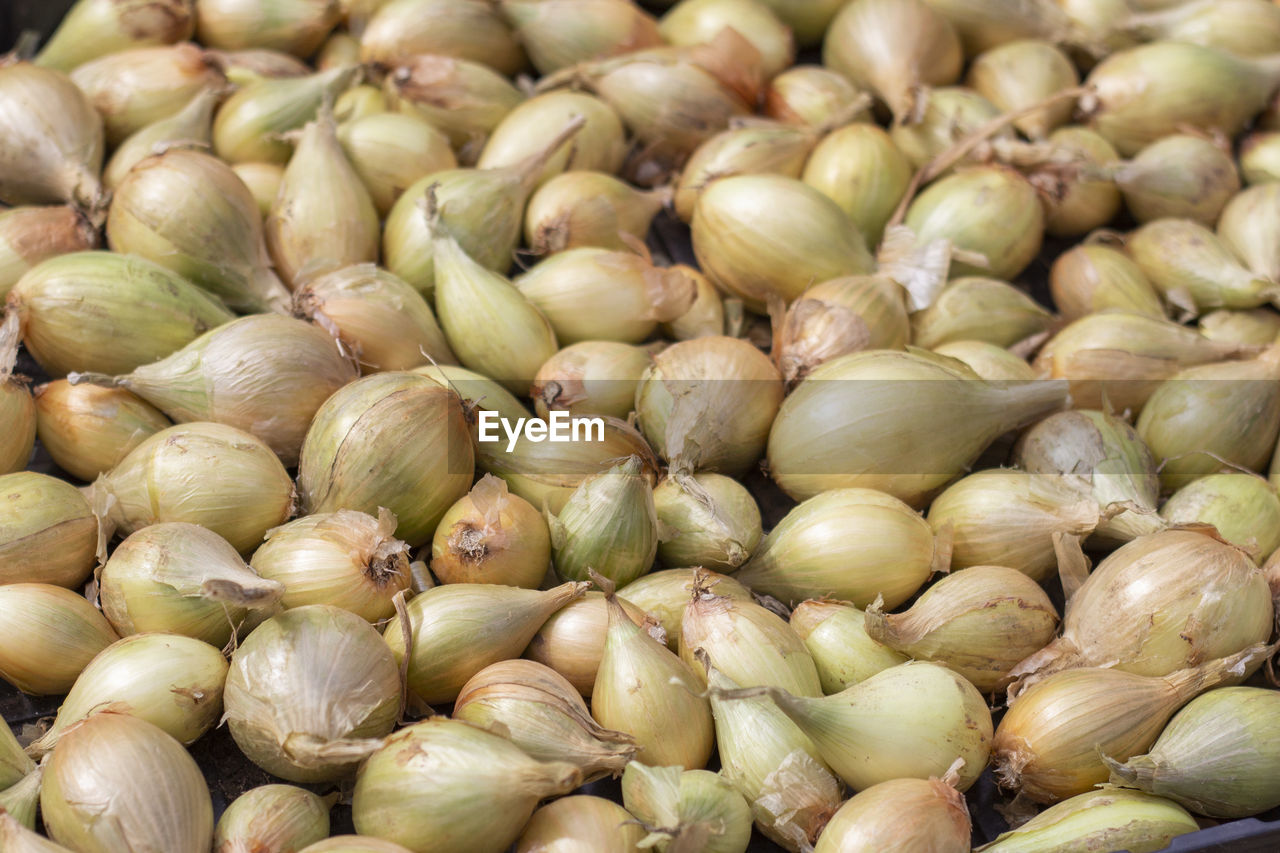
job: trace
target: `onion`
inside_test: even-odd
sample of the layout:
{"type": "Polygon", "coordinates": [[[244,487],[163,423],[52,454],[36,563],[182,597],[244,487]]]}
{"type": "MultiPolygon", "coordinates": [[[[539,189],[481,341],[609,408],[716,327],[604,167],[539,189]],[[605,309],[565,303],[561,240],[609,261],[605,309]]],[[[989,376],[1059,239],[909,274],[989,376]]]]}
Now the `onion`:
{"type": "Polygon", "coordinates": [[[1274,488],[1263,477],[1242,473],[1209,474],[1192,481],[1173,494],[1161,508],[1161,516],[1172,524],[1211,524],[1225,541],[1240,548],[1261,565],[1280,545],[1280,500],[1274,488]]]}
{"type": "Polygon", "coordinates": [[[540,186],[556,175],[575,170],[598,171],[613,174],[621,168],[627,147],[622,122],[612,108],[598,98],[582,92],[554,91],[538,95],[515,106],[494,128],[481,153],[476,165],[483,169],[517,167],[552,144],[560,131],[580,116],[583,123],[570,145],[557,148],[534,177],[535,186],[540,186]]]}
{"type": "Polygon", "coordinates": [[[225,49],[266,48],[281,51],[305,58],[313,54],[339,20],[339,5],[333,0],[265,0],[248,4],[242,0],[201,0],[196,5],[198,38],[202,44],[225,49]]]}
{"type": "Polygon", "coordinates": [[[644,575],[618,592],[625,609],[633,602],[640,617],[649,616],[656,619],[667,639],[667,645],[673,651],[678,651],[684,612],[696,586],[711,589],[719,595],[745,601],[752,601],[751,592],[731,576],[700,568],[678,568],[655,571],[644,575]]]}
{"type": "Polygon", "coordinates": [[[225,94],[219,87],[211,86],[195,94],[181,110],[146,126],[131,135],[115,149],[103,172],[104,185],[109,189],[114,189],[120,184],[135,165],[152,155],[156,149],[174,146],[190,146],[207,147],[211,140],[213,112],[225,94]]]}
{"type": "Polygon", "coordinates": [[[750,842],[752,814],[743,796],[721,775],[703,770],[683,771],[669,767],[649,767],[633,761],[624,772],[622,785],[624,806],[649,832],[647,838],[671,852],[696,846],[708,853],[745,853],[750,842]]]}
{"type": "Polygon", "coordinates": [[[1080,236],[1109,223],[1120,210],[1122,197],[1114,182],[1106,177],[1108,168],[1119,161],[1119,155],[1108,140],[1086,127],[1068,126],[1057,129],[1049,136],[1048,143],[1059,151],[1073,155],[1078,162],[1078,174],[1064,182],[1049,171],[1049,185],[1054,194],[1045,200],[1047,233],[1054,236],[1080,236]]]}
{"type": "Polygon", "coordinates": [[[314,793],[292,785],[269,784],[249,789],[229,804],[216,824],[213,839],[214,853],[238,853],[246,849],[252,851],[255,845],[298,851],[309,844],[320,842],[328,837],[330,825],[329,812],[332,798],[322,799],[314,793]]]}
{"type": "Polygon", "coordinates": [[[710,41],[725,28],[733,28],[760,52],[764,76],[771,78],[791,65],[795,55],[795,46],[791,31],[770,8],[768,4],[750,0],[684,0],[665,15],[658,26],[659,33],[671,45],[690,46],[710,41]]]}
{"type": "Polygon", "coordinates": [[[715,180],[733,175],[776,174],[799,179],[807,157],[818,139],[818,134],[809,128],[760,122],[751,122],[723,131],[700,145],[693,153],[681,171],[674,198],[676,212],[685,223],[692,220],[700,193],[715,180]]]}
{"type": "Polygon", "coordinates": [[[840,602],[822,599],[811,599],[800,603],[792,612],[790,624],[803,641],[814,661],[825,695],[835,694],[884,670],[909,661],[908,657],[872,639],[867,633],[865,613],[857,608],[840,602]]]}
{"type": "Polygon", "coordinates": [[[551,556],[551,543],[546,521],[528,501],[508,492],[507,483],[487,473],[467,495],[459,499],[442,517],[436,529],[432,544],[431,570],[441,583],[490,583],[536,589],[546,576],[551,556]]]}
{"type": "Polygon", "coordinates": [[[80,0],[72,5],[34,59],[36,65],[67,72],[84,63],[105,55],[143,46],[171,44],[191,37],[195,24],[194,4],[189,0],[80,0]]]}
{"type": "Polygon", "coordinates": [[[1145,147],[1133,159],[1113,169],[1114,181],[1124,196],[1127,208],[1139,222],[1145,223],[1165,217],[1186,218],[1211,227],[1230,199],[1240,191],[1240,179],[1230,154],[1211,141],[1197,136],[1175,134],[1161,139],[1145,147]]]}
{"type": "Polygon", "coordinates": [[[1053,323],[1053,315],[1023,291],[999,279],[976,276],[954,278],[940,291],[931,305],[913,314],[911,318],[912,341],[915,345],[932,349],[942,344],[963,340],[983,341],[1002,347],[1010,347],[1046,332],[1053,323]]]}
{"type": "Polygon", "coordinates": [[[1140,267],[1120,250],[1102,245],[1081,244],[1059,255],[1051,268],[1049,282],[1054,304],[1066,320],[1074,320],[1095,312],[1117,310],[1165,319],[1165,309],[1155,289],[1140,267]]]}
{"type": "Polygon", "coordinates": [[[78,588],[92,572],[98,543],[98,523],[86,499],[69,483],[48,475],[23,471],[0,476],[0,493],[5,497],[0,513],[0,584],[32,582],[46,583],[69,588],[78,588]]]}
{"type": "Polygon", "coordinates": [[[453,57],[485,64],[504,75],[514,75],[526,66],[525,53],[515,33],[508,28],[495,4],[469,0],[385,0],[378,3],[360,34],[360,58],[362,62],[389,64],[416,56],[429,54],[453,57]]]}
{"type": "Polygon", "coordinates": [[[1127,849],[1163,850],[1175,837],[1198,831],[1199,825],[1187,812],[1171,801],[1133,791],[1106,789],[1077,795],[1045,810],[1018,828],[1002,834],[995,841],[976,849],[986,853],[1021,853],[1026,850],[1065,844],[1079,847],[1123,845],[1127,849]]]}
{"type": "Polygon", "coordinates": [[[659,530],[658,557],[663,564],[672,567],[697,566],[731,572],[747,560],[762,538],[760,512],[753,497],[746,488],[732,478],[712,473],[704,473],[693,476],[676,474],[665,479],[653,490],[659,530]]]}
{"type": "Polygon", "coordinates": [[[814,128],[827,128],[842,117],[852,120],[865,119],[870,102],[868,96],[858,90],[844,75],[821,66],[800,64],[788,69],[772,78],[764,95],[763,114],[775,120],[789,124],[814,128]]]}
{"type": "MultiPolygon", "coordinates": [[[[968,73],[968,84],[1004,112],[1017,111],[1034,105],[1062,91],[1076,87],[1079,83],[1078,73],[1068,56],[1048,41],[1022,40],[1006,43],[983,53],[973,62],[968,73]]],[[[1058,100],[1051,106],[1043,108],[1015,121],[1013,125],[1033,140],[1045,139],[1054,129],[1070,121],[1074,106],[1072,100],[1058,100]]]]}
{"type": "Polygon", "coordinates": [[[326,99],[335,98],[351,86],[359,72],[356,66],[347,66],[294,78],[262,78],[241,87],[223,104],[216,115],[213,130],[214,152],[228,163],[258,162],[287,163],[293,152],[293,146],[282,137],[314,120],[326,99]]]}
{"type": "Polygon", "coordinates": [[[82,596],[63,588],[41,583],[18,582],[0,585],[0,662],[0,677],[24,692],[36,695],[54,695],[67,693],[83,670],[98,653],[118,639],[105,617],[82,596]]]}
{"type": "Polygon", "coordinates": [[[963,796],[955,789],[956,773],[950,772],[942,778],[891,780],[874,785],[857,794],[844,804],[824,829],[815,853],[854,853],[860,851],[921,848],[943,853],[969,853],[971,829],[968,809],[963,796]]]}
{"type": "Polygon", "coordinates": [[[485,65],[445,56],[419,55],[406,60],[385,77],[384,89],[394,110],[421,117],[448,136],[463,163],[474,163],[487,137],[508,113],[525,98],[522,93],[504,77],[485,65]]]}
{"type": "MultiPolygon", "coordinates": [[[[546,666],[564,678],[585,698],[590,698],[601,662],[607,633],[609,612],[604,593],[592,589],[556,611],[537,630],[524,652],[524,657],[546,666]]],[[[620,597],[620,602],[629,619],[660,641],[666,641],[665,631],[653,622],[646,610],[620,597]]],[[[679,609],[682,613],[687,595],[680,602],[679,609]]]]}
{"type": "Polygon", "coordinates": [[[539,73],[545,74],[589,60],[623,54],[662,44],[663,38],[654,19],[634,4],[621,0],[501,0],[500,5],[503,14],[528,52],[530,60],[539,73]]]}
{"type": "Polygon", "coordinates": [[[576,795],[563,798],[538,809],[526,825],[515,847],[516,853],[541,853],[548,850],[569,849],[576,845],[601,853],[626,853],[638,849],[636,845],[646,837],[645,829],[636,822],[628,811],[611,800],[596,796],[576,795]]]}
{"type": "Polygon", "coordinates": [[[650,362],[650,352],[642,347],[611,341],[598,340],[581,342],[564,347],[539,368],[530,392],[539,416],[545,418],[551,410],[566,411],[577,416],[598,414],[626,419],[634,409],[636,388],[650,362]]]}
{"type": "Polygon", "coordinates": [[[374,628],[355,614],[325,604],[295,608],[264,622],[247,637],[233,655],[224,693],[225,719],[239,748],[249,759],[273,775],[297,782],[333,781],[353,774],[359,761],[374,752],[394,726],[400,705],[400,678],[393,656],[374,628]]]}
{"type": "Polygon", "coordinates": [[[833,200],[843,209],[867,240],[868,245],[879,245],[887,224],[905,194],[912,175],[911,163],[885,131],[869,123],[854,123],[832,131],[814,147],[805,164],[801,180],[833,200]]]}
{"type": "Polygon", "coordinates": [[[906,302],[909,296],[901,285],[885,275],[839,277],[806,289],[804,296],[789,306],[775,335],[773,358],[788,384],[802,379],[820,364],[850,352],[873,349],[905,349],[911,334],[906,302]]]}

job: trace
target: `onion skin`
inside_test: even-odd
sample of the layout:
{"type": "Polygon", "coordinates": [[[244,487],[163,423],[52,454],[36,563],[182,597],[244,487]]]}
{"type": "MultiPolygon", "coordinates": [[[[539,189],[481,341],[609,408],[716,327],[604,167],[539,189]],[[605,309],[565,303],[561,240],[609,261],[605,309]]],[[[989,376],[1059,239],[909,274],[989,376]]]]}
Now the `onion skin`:
{"type": "Polygon", "coordinates": [[[626,853],[638,849],[637,845],[648,834],[626,809],[609,799],[594,796],[576,795],[560,799],[538,809],[530,819],[515,846],[515,853],[542,853],[550,850],[571,849],[578,845],[599,853],[626,853]]]}
{"type": "Polygon", "coordinates": [[[16,472],[0,477],[0,494],[5,498],[0,519],[0,583],[41,582],[73,589],[80,586],[92,571],[98,541],[98,522],[84,496],[67,482],[51,476],[34,472],[16,472]]]}
{"type": "Polygon", "coordinates": [[[79,65],[107,54],[142,46],[172,44],[190,38],[194,30],[196,5],[192,0],[82,0],[73,4],[33,61],[37,65],[69,73],[79,65]]]}
{"type": "Polygon", "coordinates": [[[1155,853],[1166,848],[1176,836],[1198,831],[1199,825],[1187,812],[1171,801],[1133,791],[1108,789],[1092,791],[1070,798],[1045,810],[1017,829],[1003,834],[990,843],[974,849],[976,853],[1048,853],[1052,851],[1075,850],[1121,845],[1134,853],[1155,853]]]}
{"type": "Polygon", "coordinates": [[[23,692],[34,695],[58,695],[68,692],[82,671],[99,652],[118,639],[107,620],[83,597],[64,588],[38,583],[9,583],[0,586],[0,616],[4,629],[0,634],[0,676],[23,692]]]}
{"type": "Polygon", "coordinates": [[[249,789],[229,804],[216,825],[213,840],[213,853],[242,853],[246,849],[252,851],[255,845],[268,845],[272,849],[296,851],[306,846],[320,842],[328,837],[330,826],[329,812],[331,801],[306,790],[292,785],[268,784],[249,789]]]}
{"type": "Polygon", "coordinates": [[[826,825],[814,853],[876,853],[887,850],[928,850],[934,853],[968,853],[970,848],[971,826],[968,809],[963,796],[949,783],[934,777],[928,780],[898,779],[879,783],[858,793],[843,805],[826,825]]]}

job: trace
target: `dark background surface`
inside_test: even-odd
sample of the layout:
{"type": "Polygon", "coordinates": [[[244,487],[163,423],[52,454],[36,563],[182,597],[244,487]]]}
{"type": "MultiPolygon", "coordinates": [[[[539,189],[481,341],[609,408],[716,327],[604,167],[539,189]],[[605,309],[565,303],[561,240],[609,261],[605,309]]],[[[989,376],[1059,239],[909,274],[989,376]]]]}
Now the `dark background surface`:
{"type": "MultiPolygon", "coordinates": [[[[253,787],[278,781],[248,761],[236,747],[225,726],[211,732],[191,747],[191,753],[204,771],[214,802],[215,814],[219,814],[233,798],[253,787]]],[[[1181,853],[1272,853],[1280,849],[1280,809],[1263,816],[1210,827],[1178,839],[1167,849],[1181,853]]],[[[49,33],[73,0],[0,0],[0,49],[9,49],[23,31],[49,33]]],[[[998,810],[1006,802],[988,770],[967,796],[974,825],[974,844],[991,840],[1008,826],[998,810]]],[[[26,697],[6,683],[0,681],[0,715],[20,734],[22,726],[54,715],[62,697],[26,697]]],[[[693,263],[686,227],[665,213],[657,222],[651,241],[654,249],[679,263],[693,263]]],[[[1021,276],[1019,282],[1041,302],[1048,305],[1048,269],[1054,258],[1075,241],[1048,241],[1039,259],[1021,276]]],[[[779,520],[791,503],[758,472],[749,478],[748,484],[762,506],[767,529],[779,520]]],[[[332,834],[352,831],[349,806],[339,804],[332,813],[332,834]]],[[[607,780],[589,785],[585,791],[621,801],[619,782],[607,780]]],[[[32,469],[60,474],[39,446],[32,469]]],[[[755,834],[749,853],[766,853],[780,849],[755,834]]],[[[38,369],[24,353],[17,372],[38,377],[38,369]]],[[[333,786],[308,786],[321,793],[333,790],[333,786]]],[[[1061,608],[1061,590],[1050,590],[1061,608]]]]}

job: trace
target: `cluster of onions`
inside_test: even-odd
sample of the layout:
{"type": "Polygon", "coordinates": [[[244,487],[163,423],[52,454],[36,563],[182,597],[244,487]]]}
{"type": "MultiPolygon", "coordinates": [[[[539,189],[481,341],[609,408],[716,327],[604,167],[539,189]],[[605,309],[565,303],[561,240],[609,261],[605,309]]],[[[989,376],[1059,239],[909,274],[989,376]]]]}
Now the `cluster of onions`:
{"type": "Polygon", "coordinates": [[[0,74],[0,680],[30,695],[63,697],[51,720],[0,723],[0,850],[201,853],[614,853],[745,853],[755,831],[788,852],[969,850],[976,808],[1003,794],[1043,810],[981,850],[1159,849],[1203,819],[1243,818],[1280,806],[1280,695],[1269,682],[1280,558],[1280,6],[1265,0],[78,0],[38,51],[17,49],[0,74]],[[261,770],[220,816],[187,746],[261,770]]]}

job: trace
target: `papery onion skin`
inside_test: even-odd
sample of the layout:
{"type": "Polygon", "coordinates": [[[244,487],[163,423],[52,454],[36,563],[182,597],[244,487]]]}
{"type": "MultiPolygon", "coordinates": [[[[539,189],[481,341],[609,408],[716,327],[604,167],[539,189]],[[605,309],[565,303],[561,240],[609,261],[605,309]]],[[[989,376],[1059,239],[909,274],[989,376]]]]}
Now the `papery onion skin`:
{"type": "Polygon", "coordinates": [[[9,583],[0,586],[0,619],[5,625],[0,635],[0,676],[23,692],[35,695],[54,695],[67,693],[83,670],[98,653],[118,639],[107,620],[83,597],[64,588],[38,583],[9,583]]]}
{"type": "Polygon", "coordinates": [[[1198,831],[1199,824],[1180,807],[1171,801],[1133,791],[1107,789],[1092,791],[1070,798],[1045,810],[1017,829],[1003,834],[990,843],[974,849],[976,853],[1050,853],[1067,849],[1083,849],[1099,845],[1111,847],[1119,843],[1134,853],[1152,853],[1165,849],[1175,837],[1198,831]]]}
{"type": "Polygon", "coordinates": [[[67,731],[46,766],[40,804],[46,829],[52,838],[76,851],[164,850],[168,853],[204,853],[208,850],[214,826],[211,800],[207,785],[196,762],[176,740],[144,720],[121,714],[97,713],[67,731]]]}
{"type": "Polygon", "coordinates": [[[0,494],[5,498],[0,518],[0,583],[39,582],[72,588],[78,587],[92,571],[98,541],[98,523],[87,501],[74,487],[62,480],[35,472],[16,472],[0,477],[0,494]]]}
{"type": "Polygon", "coordinates": [[[329,814],[330,802],[309,791],[292,785],[268,784],[249,789],[229,804],[215,827],[212,853],[242,853],[246,848],[251,852],[256,845],[268,845],[271,850],[295,853],[303,847],[320,842],[328,837],[330,822],[329,814]]]}
{"type": "Polygon", "coordinates": [[[557,800],[538,809],[530,819],[515,847],[516,853],[535,853],[581,845],[599,853],[622,853],[638,849],[637,845],[648,835],[627,810],[610,799],[595,796],[575,795],[557,800]]]}
{"type": "Polygon", "coordinates": [[[891,849],[926,849],[936,853],[969,853],[971,824],[964,797],[944,780],[932,778],[928,780],[898,779],[879,783],[858,793],[843,805],[823,830],[814,853],[869,853],[891,849]]]}

